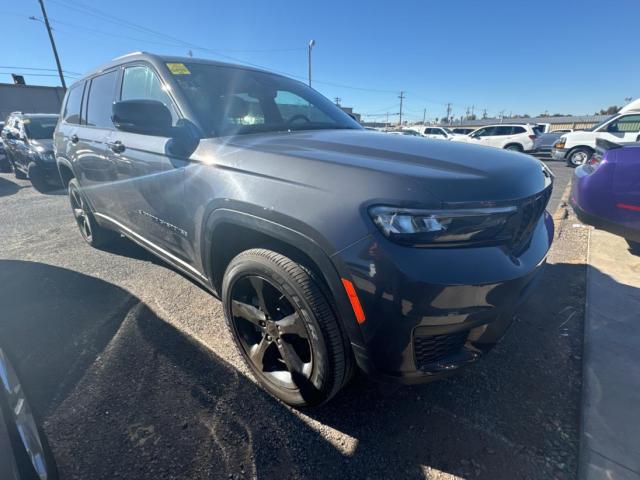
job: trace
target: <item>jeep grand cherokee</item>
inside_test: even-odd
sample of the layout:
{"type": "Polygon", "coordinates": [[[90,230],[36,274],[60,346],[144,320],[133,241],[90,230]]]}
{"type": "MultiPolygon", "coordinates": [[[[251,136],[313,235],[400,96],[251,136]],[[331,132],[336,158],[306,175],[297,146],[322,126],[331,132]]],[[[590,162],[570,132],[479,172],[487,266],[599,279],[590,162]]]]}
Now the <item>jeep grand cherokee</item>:
{"type": "Polygon", "coordinates": [[[297,81],[257,69],[209,61],[137,53],[115,59],[76,82],[67,93],[55,135],[56,161],[83,238],[96,248],[112,241],[116,233],[125,235],[197,281],[222,300],[227,321],[239,350],[259,382],[272,394],[293,406],[314,405],[330,400],[347,382],[357,367],[374,378],[409,384],[437,379],[477,360],[500,338],[541,271],[553,237],[553,223],[545,210],[552,188],[551,177],[534,158],[522,154],[468,144],[369,132],[319,93],[297,81]]]}

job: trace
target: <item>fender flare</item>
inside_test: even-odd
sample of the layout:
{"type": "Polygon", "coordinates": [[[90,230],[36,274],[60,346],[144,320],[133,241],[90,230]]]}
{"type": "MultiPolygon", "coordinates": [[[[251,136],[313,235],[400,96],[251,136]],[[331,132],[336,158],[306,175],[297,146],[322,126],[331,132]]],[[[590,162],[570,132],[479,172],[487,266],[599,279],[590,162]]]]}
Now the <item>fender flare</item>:
{"type": "MultiPolygon", "coordinates": [[[[201,257],[203,261],[203,269],[212,286],[216,288],[217,280],[225,272],[213,272],[213,260],[216,245],[213,233],[217,227],[223,224],[229,224],[253,230],[287,244],[305,253],[311,260],[322,276],[328,288],[337,311],[338,318],[350,342],[358,346],[363,345],[363,338],[350,302],[342,284],[341,278],[348,277],[348,273],[341,274],[337,269],[341,268],[332,260],[330,255],[320,246],[319,242],[296,230],[270,220],[245,212],[228,208],[217,208],[208,215],[201,230],[201,257]]],[[[222,292],[216,292],[219,296],[222,292]]]]}

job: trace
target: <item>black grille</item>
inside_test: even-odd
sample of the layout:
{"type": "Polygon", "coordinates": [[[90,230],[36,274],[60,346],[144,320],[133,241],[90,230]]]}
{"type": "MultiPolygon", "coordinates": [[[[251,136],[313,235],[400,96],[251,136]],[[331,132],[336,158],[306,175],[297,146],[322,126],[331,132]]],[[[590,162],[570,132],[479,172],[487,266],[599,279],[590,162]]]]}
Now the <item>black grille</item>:
{"type": "Polygon", "coordinates": [[[414,351],[417,369],[419,369],[442,359],[459,351],[464,345],[468,335],[468,331],[464,331],[451,334],[445,334],[429,336],[419,336],[414,338],[414,351]]]}
{"type": "Polygon", "coordinates": [[[523,247],[529,239],[534,229],[545,209],[549,201],[552,189],[548,188],[539,194],[524,201],[518,208],[517,223],[515,227],[515,231],[512,245],[517,249],[523,247]]]}

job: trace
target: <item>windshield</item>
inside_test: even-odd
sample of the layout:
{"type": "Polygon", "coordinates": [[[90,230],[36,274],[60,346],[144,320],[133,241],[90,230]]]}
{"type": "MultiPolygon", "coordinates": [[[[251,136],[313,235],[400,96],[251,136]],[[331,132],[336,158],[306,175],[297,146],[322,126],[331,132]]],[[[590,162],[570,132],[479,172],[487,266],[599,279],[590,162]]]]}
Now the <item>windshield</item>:
{"type": "Polygon", "coordinates": [[[586,129],[586,131],[590,131],[591,132],[595,131],[614,118],[619,114],[615,114],[608,117],[603,121],[596,125],[590,128],[586,129]]]}
{"type": "Polygon", "coordinates": [[[25,119],[24,123],[27,136],[31,139],[52,139],[54,130],[57,123],[57,116],[50,117],[34,117],[25,119]]]}
{"type": "Polygon", "coordinates": [[[265,132],[325,129],[358,129],[363,128],[338,107],[318,93],[300,82],[272,74],[238,68],[198,63],[188,63],[174,78],[183,92],[208,136],[221,136],[265,132]]]}

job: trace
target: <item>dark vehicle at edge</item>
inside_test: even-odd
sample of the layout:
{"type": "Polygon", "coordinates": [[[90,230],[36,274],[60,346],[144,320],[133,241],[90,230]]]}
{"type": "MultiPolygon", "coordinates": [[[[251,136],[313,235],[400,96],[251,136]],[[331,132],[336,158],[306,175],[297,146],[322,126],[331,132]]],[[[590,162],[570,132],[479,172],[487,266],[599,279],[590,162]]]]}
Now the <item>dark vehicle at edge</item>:
{"type": "Polygon", "coordinates": [[[8,116],[2,135],[7,157],[16,177],[22,179],[29,178],[36,189],[41,192],[46,192],[52,188],[60,185],[53,150],[53,132],[58,119],[58,114],[30,114],[15,112],[8,116]]]}
{"type": "Polygon", "coordinates": [[[510,323],[516,307],[526,298],[540,274],[553,238],[553,223],[545,209],[551,193],[552,177],[539,161],[527,155],[471,145],[368,132],[317,92],[297,81],[256,69],[210,61],[136,53],[115,59],[70,87],[54,137],[57,164],[82,236],[93,246],[105,245],[119,232],[153,252],[221,298],[228,323],[240,352],[260,383],[271,393],[292,406],[315,405],[331,399],[347,382],[357,367],[376,379],[406,384],[439,379],[478,359],[498,341],[510,323]]]}
{"type": "Polygon", "coordinates": [[[45,437],[38,425],[22,385],[14,367],[10,361],[7,352],[0,347],[0,479],[5,480],[54,480],[58,478],[57,468],[45,437]]]}

